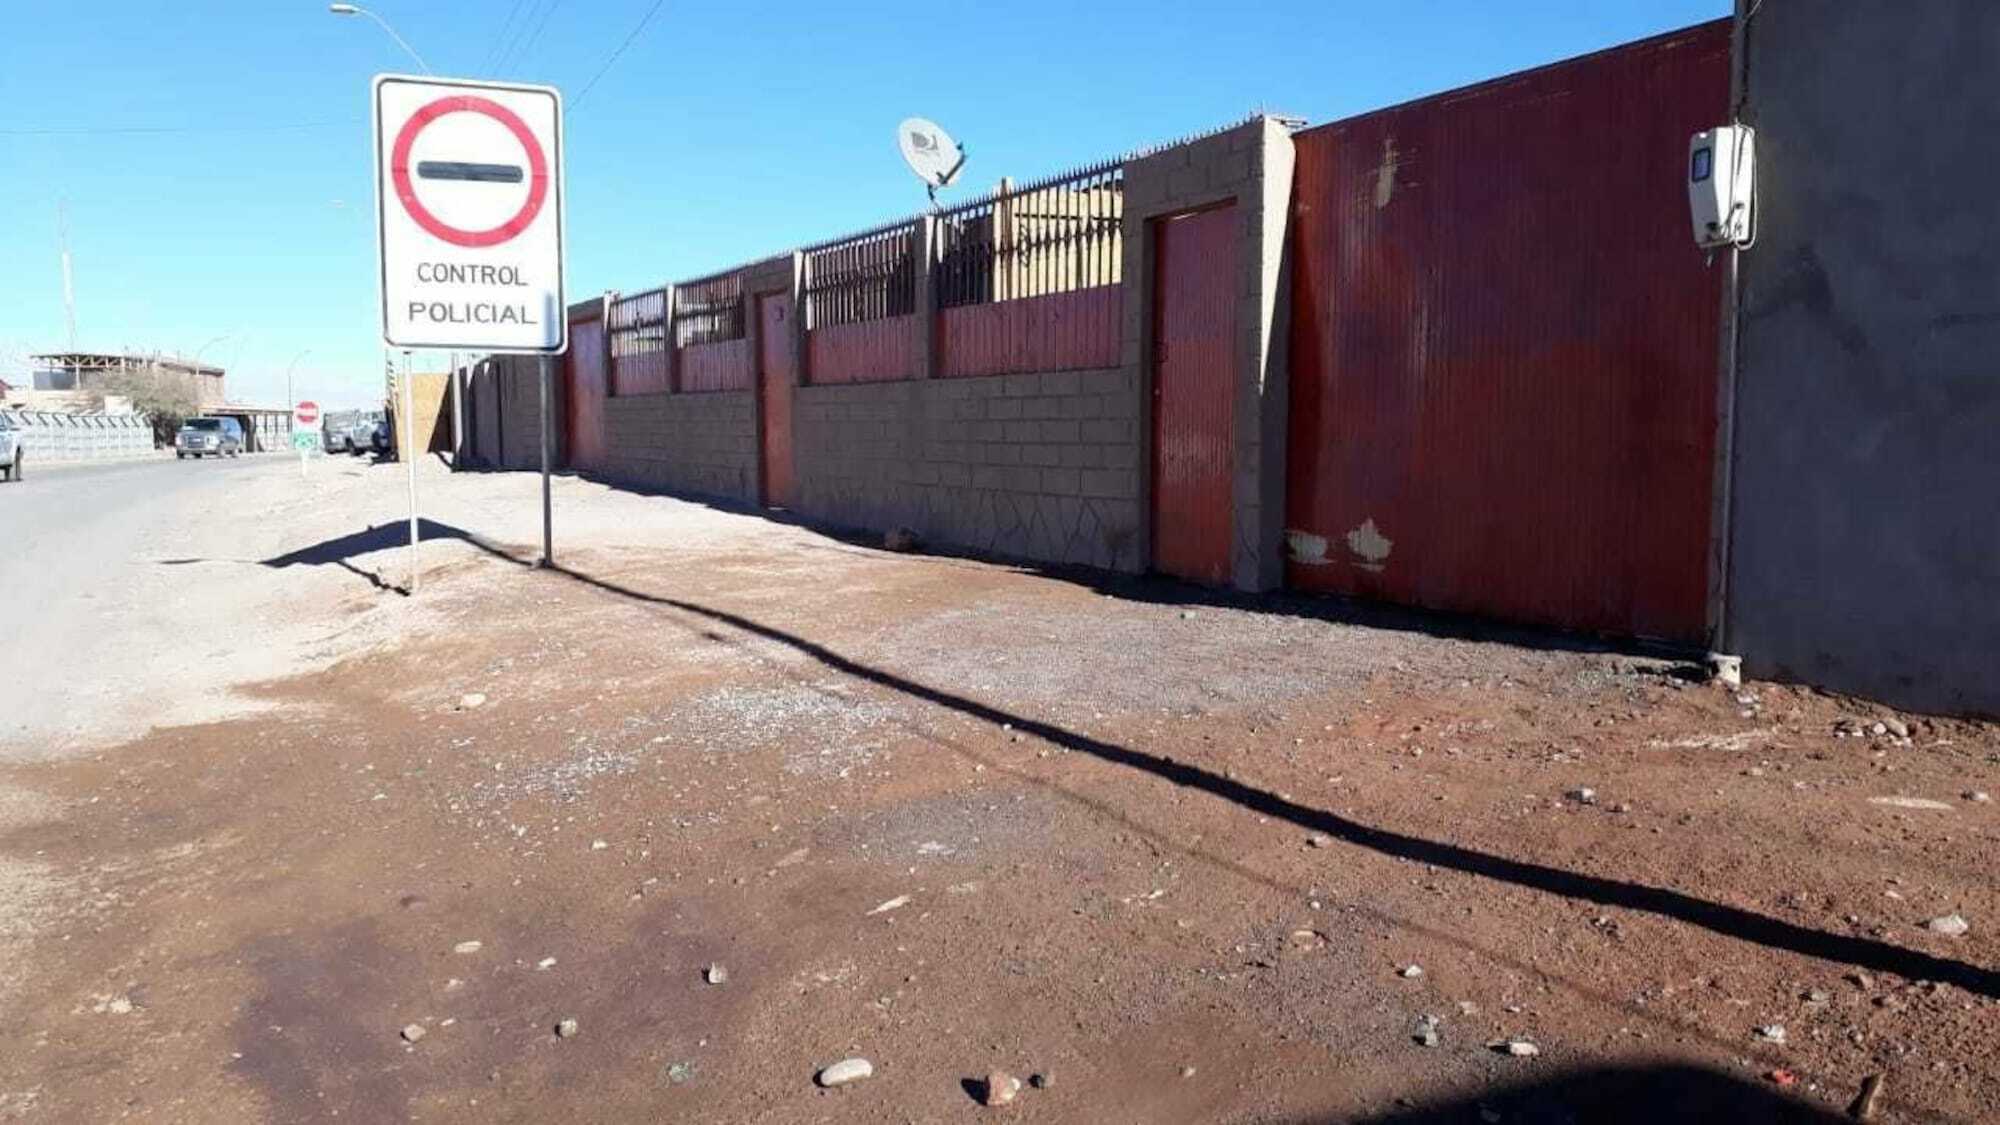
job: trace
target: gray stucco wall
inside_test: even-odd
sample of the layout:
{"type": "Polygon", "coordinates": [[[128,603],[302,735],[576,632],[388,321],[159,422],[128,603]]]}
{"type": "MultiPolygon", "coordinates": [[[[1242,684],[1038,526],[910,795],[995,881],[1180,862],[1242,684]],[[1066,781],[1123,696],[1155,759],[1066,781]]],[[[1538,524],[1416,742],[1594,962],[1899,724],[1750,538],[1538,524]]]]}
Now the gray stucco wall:
{"type": "Polygon", "coordinates": [[[1758,129],[1759,242],[1744,254],[1724,647],[1742,654],[1752,674],[1802,681],[1928,710],[2000,714],[2000,194],[1993,153],[2000,129],[2000,6],[1985,0],[1878,3],[1764,3],[1746,30],[1748,118],[1758,129]]]}

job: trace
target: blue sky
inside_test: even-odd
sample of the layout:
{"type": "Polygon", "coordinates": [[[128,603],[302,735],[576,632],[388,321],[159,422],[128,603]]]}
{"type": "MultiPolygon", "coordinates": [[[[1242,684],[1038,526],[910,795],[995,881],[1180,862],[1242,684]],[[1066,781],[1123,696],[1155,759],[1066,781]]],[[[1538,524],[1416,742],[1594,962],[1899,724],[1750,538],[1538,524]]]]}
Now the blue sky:
{"type": "MultiPolygon", "coordinates": [[[[670,0],[585,98],[577,96],[654,0],[380,0],[372,5],[442,74],[552,83],[571,99],[567,139],[570,298],[684,278],[913,212],[924,200],[893,147],[896,121],[920,113],[951,128],[971,154],[960,195],[1228,122],[1260,107],[1325,121],[1726,14],[1729,0],[1292,0],[1230,3],[1118,2],[685,4],[670,0]]],[[[366,19],[335,17],[311,0],[92,0],[17,13],[0,48],[0,278],[0,369],[64,339],[56,224],[57,200],[67,201],[81,346],[191,352],[212,340],[202,358],[227,366],[232,398],[281,401],[284,369],[297,353],[299,390],[331,404],[357,404],[381,388],[374,273],[368,81],[375,72],[412,69],[394,41],[366,19]]]]}

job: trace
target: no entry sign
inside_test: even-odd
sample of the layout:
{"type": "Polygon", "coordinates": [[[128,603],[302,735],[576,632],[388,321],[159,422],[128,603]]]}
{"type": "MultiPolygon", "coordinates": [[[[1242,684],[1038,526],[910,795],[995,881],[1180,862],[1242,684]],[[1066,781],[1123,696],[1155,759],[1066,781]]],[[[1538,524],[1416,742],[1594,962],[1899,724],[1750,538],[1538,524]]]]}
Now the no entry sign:
{"type": "Polygon", "coordinates": [[[309,400],[304,400],[295,404],[293,415],[295,427],[300,428],[307,428],[317,425],[320,419],[320,409],[316,402],[309,400]]]}
{"type": "Polygon", "coordinates": [[[563,209],[560,95],[553,88],[384,74],[374,80],[377,203],[384,340],[392,347],[457,349],[496,352],[559,353],[567,347],[567,323],[563,279],[563,209]]]}

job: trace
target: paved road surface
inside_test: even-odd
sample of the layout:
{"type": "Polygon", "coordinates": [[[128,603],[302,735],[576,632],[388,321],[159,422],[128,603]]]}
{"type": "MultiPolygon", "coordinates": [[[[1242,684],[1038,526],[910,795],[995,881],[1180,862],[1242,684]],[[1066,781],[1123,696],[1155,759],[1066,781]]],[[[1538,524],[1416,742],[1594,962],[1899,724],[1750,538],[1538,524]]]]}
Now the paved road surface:
{"type": "Polygon", "coordinates": [[[0,679],[0,740],[44,739],[89,725],[88,710],[102,706],[135,664],[176,660],[175,636],[107,628],[113,618],[159,621],[140,600],[163,587],[144,572],[160,565],[148,556],[150,548],[167,542],[209,541],[197,524],[230,519],[232,490],[277,467],[271,460],[185,462],[166,460],[39,468],[19,484],[0,484],[0,526],[9,545],[0,555],[0,614],[5,673],[0,679]]]}
{"type": "Polygon", "coordinates": [[[268,568],[262,560],[322,537],[347,532],[398,493],[389,478],[394,466],[338,459],[317,464],[306,481],[291,458],[247,457],[239,460],[153,461],[43,468],[0,488],[0,622],[0,759],[49,757],[140,732],[157,723],[201,721],[242,710],[246,701],[224,699],[230,686],[291,671],[298,653],[289,626],[311,624],[309,612],[284,613],[287,594],[306,605],[327,600],[342,584],[324,568],[268,568]]]}

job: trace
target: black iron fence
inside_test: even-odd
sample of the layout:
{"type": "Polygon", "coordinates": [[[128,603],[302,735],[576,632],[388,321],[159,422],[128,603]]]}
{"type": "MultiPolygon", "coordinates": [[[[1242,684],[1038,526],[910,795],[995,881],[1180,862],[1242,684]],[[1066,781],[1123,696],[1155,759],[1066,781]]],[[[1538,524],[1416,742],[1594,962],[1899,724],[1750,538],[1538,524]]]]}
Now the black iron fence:
{"type": "Polygon", "coordinates": [[[667,346],[666,296],[663,289],[616,298],[610,305],[607,325],[610,355],[614,359],[665,352],[667,346]]]}
{"type": "Polygon", "coordinates": [[[675,286],[674,337],[677,346],[683,346],[743,339],[745,335],[745,305],[741,273],[730,273],[675,286]]]}
{"type": "Polygon", "coordinates": [[[915,313],[918,225],[906,221],[807,249],[804,256],[804,287],[809,327],[827,327],[915,313]]]}
{"type": "Polygon", "coordinates": [[[1018,187],[1007,187],[983,199],[957,206],[937,216],[932,277],[939,309],[1119,284],[1122,273],[1123,164],[1108,162],[1018,187]]]}

